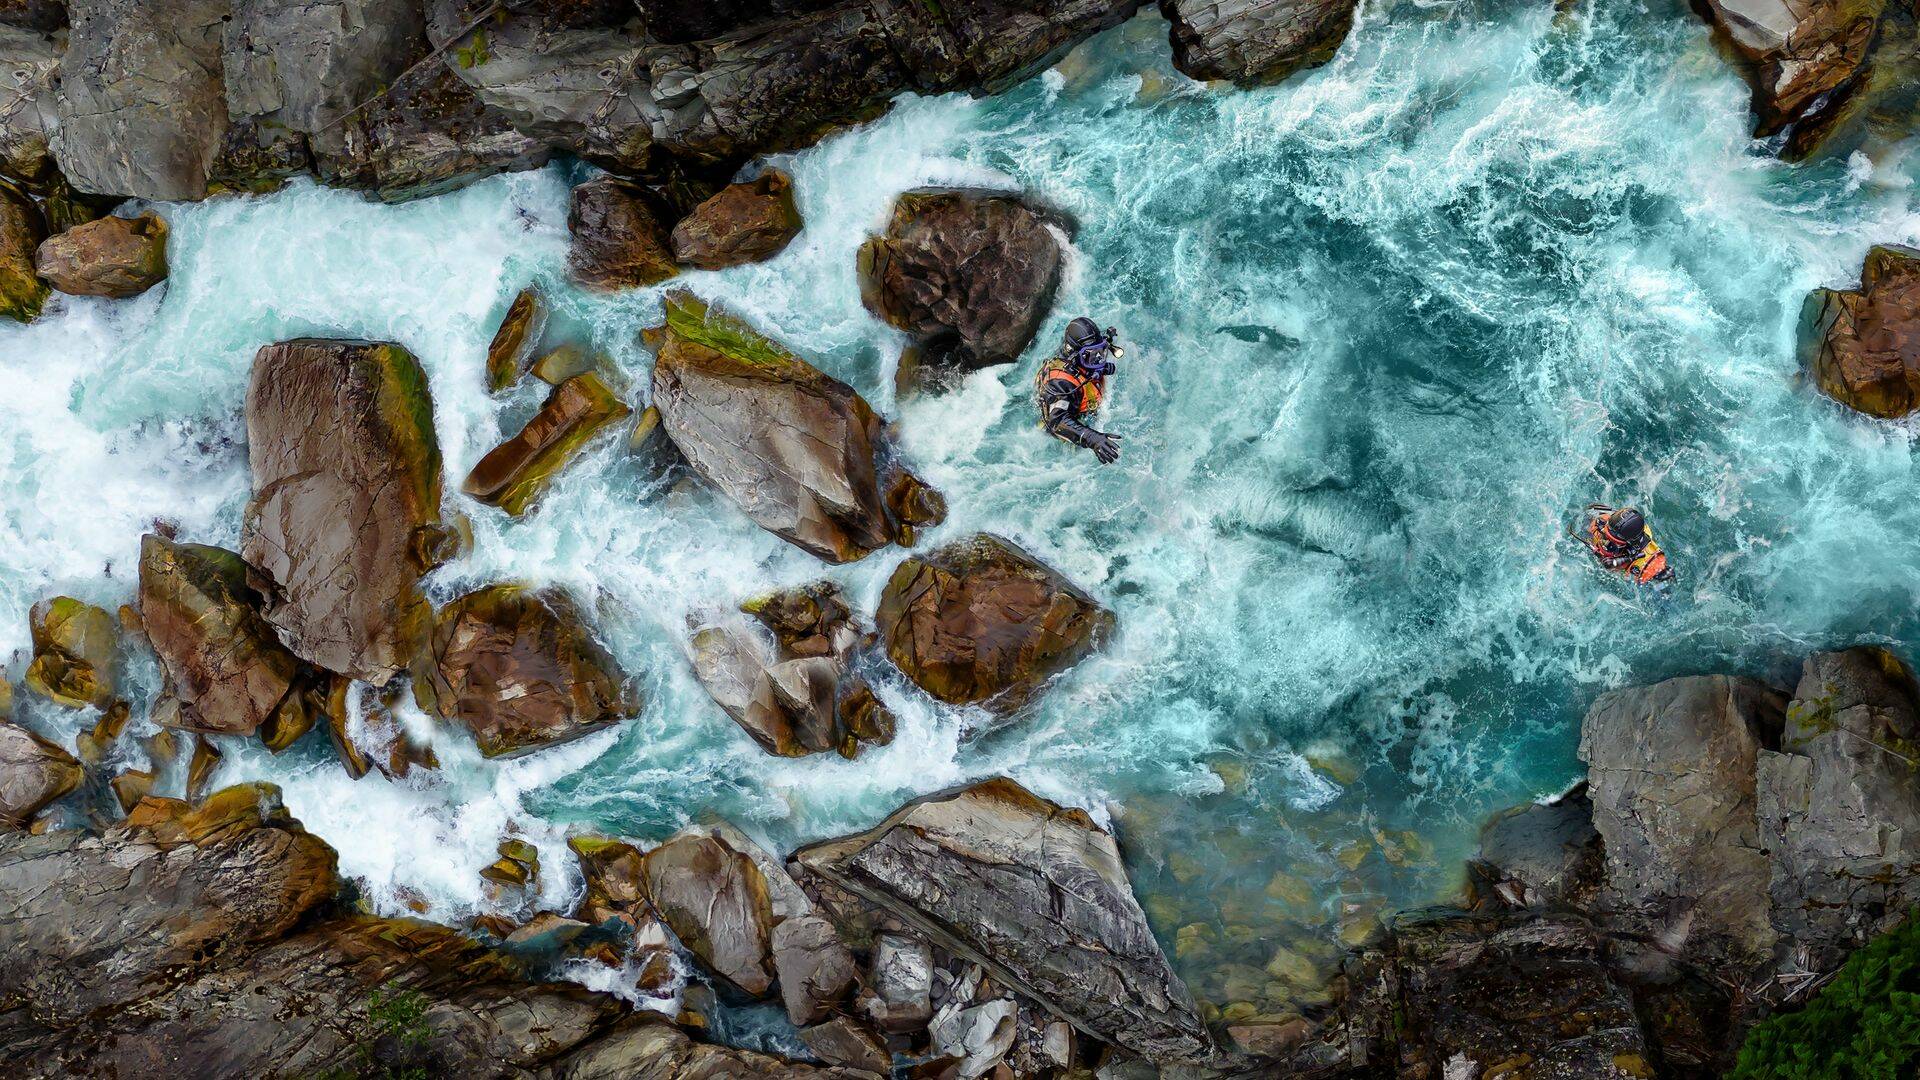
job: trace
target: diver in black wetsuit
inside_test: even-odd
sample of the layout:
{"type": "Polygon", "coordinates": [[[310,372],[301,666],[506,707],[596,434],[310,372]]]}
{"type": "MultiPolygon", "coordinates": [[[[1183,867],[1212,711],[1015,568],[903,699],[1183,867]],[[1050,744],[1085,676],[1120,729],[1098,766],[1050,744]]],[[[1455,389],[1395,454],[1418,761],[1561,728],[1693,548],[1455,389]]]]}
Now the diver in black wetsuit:
{"type": "Polygon", "coordinates": [[[1061,349],[1043,364],[1037,378],[1036,395],[1046,432],[1064,441],[1090,449],[1102,464],[1113,463],[1119,456],[1119,436],[1097,431],[1086,424],[1100,408],[1106,377],[1116,372],[1115,360],[1124,354],[1116,342],[1117,331],[1111,327],[1103,332],[1093,320],[1082,316],[1069,322],[1061,349]]]}

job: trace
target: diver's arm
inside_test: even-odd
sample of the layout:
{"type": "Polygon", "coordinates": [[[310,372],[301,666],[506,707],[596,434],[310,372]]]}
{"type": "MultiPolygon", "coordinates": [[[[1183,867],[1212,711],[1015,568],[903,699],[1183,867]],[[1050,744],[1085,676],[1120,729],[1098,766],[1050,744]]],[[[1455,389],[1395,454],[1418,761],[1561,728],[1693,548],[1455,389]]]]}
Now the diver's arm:
{"type": "Polygon", "coordinates": [[[1113,462],[1119,456],[1118,437],[1091,429],[1072,416],[1069,402],[1061,400],[1048,403],[1046,426],[1048,432],[1058,438],[1093,451],[1102,464],[1113,462]]]}

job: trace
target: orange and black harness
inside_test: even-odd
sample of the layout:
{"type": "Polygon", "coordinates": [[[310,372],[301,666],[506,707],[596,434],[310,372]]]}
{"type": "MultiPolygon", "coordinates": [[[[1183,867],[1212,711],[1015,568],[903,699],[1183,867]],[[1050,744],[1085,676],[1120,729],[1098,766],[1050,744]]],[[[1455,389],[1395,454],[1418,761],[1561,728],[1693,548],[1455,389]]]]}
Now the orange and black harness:
{"type": "Polygon", "coordinates": [[[1083,419],[1091,416],[1099,410],[1104,388],[1104,376],[1090,376],[1076,369],[1071,361],[1056,356],[1043,364],[1038,376],[1037,385],[1045,424],[1051,428],[1055,411],[1054,404],[1064,402],[1073,419],[1083,419]]]}
{"type": "Polygon", "coordinates": [[[1671,577],[1671,570],[1666,556],[1654,539],[1651,527],[1647,528],[1639,543],[1616,536],[1608,527],[1606,517],[1602,515],[1590,519],[1587,542],[1597,559],[1605,566],[1621,573],[1640,584],[1651,584],[1671,577]]]}

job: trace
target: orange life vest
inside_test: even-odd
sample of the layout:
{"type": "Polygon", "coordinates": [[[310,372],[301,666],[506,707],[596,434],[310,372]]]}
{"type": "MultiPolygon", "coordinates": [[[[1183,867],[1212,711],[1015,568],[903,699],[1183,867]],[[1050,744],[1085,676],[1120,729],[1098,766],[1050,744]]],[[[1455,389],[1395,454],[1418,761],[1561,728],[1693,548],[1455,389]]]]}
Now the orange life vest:
{"type": "MultiPolygon", "coordinates": [[[[1668,572],[1668,560],[1653,537],[1649,527],[1646,532],[1646,544],[1628,563],[1614,568],[1642,585],[1657,581],[1668,572]]],[[[1604,559],[1619,557],[1609,549],[1623,542],[1607,529],[1604,518],[1594,518],[1590,524],[1590,545],[1597,557],[1604,559]]]]}
{"type": "Polygon", "coordinates": [[[1056,357],[1043,364],[1037,378],[1037,390],[1042,399],[1049,395],[1063,396],[1078,391],[1078,416],[1085,417],[1097,412],[1101,405],[1104,378],[1091,378],[1075,369],[1071,362],[1056,357]]]}

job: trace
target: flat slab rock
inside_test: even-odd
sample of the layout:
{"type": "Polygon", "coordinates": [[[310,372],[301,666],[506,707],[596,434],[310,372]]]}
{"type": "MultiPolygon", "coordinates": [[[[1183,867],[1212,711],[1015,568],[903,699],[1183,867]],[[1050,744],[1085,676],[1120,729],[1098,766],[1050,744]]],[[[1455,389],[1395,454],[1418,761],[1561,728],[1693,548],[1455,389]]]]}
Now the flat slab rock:
{"type": "Polygon", "coordinates": [[[1094,1037],[1156,1062],[1197,1064],[1213,1060],[1218,1053],[1186,989],[1167,963],[1133,894],[1116,842],[1082,811],[1060,807],[1003,778],[913,801],[868,832],[803,848],[793,856],[800,865],[880,906],[956,953],[982,964],[999,982],[1035,1000],[1094,1037]]]}

